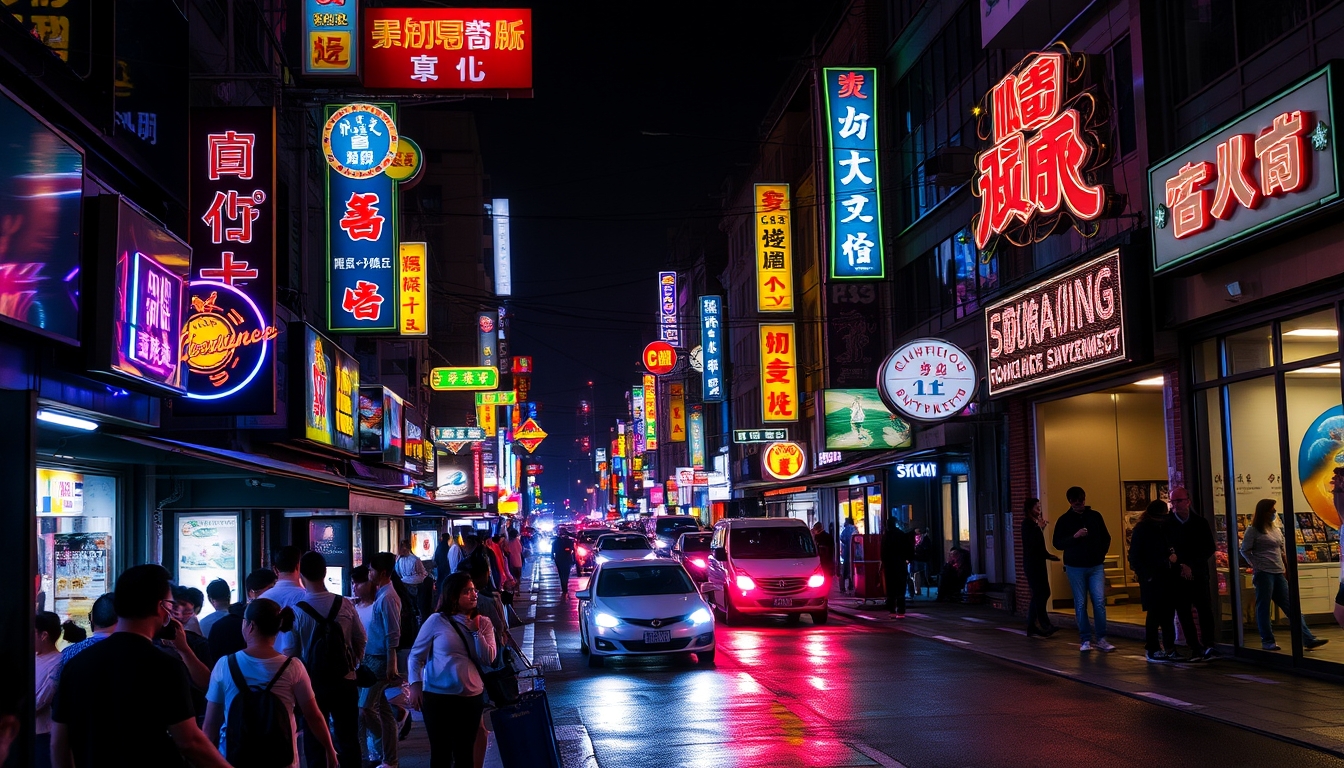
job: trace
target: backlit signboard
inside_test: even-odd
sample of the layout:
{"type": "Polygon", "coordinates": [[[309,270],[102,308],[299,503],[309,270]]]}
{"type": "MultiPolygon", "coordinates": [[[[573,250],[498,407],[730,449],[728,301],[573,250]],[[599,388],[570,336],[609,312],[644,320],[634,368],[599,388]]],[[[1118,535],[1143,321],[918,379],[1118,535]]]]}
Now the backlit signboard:
{"type": "Polygon", "coordinates": [[[792,248],[790,188],[788,184],[755,184],[754,189],[755,203],[757,310],[761,312],[792,312],[794,308],[794,286],[792,266],[792,248]]]}
{"type": "Polygon", "coordinates": [[[417,410],[409,406],[404,407],[403,432],[404,469],[414,474],[424,473],[426,466],[426,447],[432,448],[432,443],[425,438],[425,426],[417,410]]]}
{"type": "MultiPolygon", "coordinates": [[[[498,357],[497,353],[498,339],[496,313],[492,311],[478,313],[476,319],[478,346],[478,367],[497,367],[498,357]]],[[[481,405],[479,394],[476,401],[481,405]]]]}
{"type": "Polygon", "coordinates": [[[1329,66],[1152,167],[1148,180],[1155,271],[1160,272],[1189,262],[1340,200],[1340,162],[1330,126],[1335,125],[1333,90],[1336,69],[1329,66]]]}
{"type": "Polygon", "coordinates": [[[940,421],[958,414],[971,403],[978,386],[978,373],[970,357],[958,347],[941,339],[925,338],[911,341],[894,350],[882,363],[877,380],[879,393],[885,403],[897,413],[922,422],[940,421]]]}
{"type": "Polygon", "coordinates": [[[363,454],[381,453],[383,425],[385,420],[382,387],[372,387],[359,390],[358,401],[359,425],[359,451],[363,454]]]}
{"type": "Polygon", "coordinates": [[[399,250],[400,267],[399,271],[400,293],[400,336],[428,336],[428,321],[427,304],[428,294],[426,254],[426,243],[422,242],[400,243],[399,250]]]}
{"type": "Polygon", "coordinates": [[[913,434],[909,423],[893,413],[883,401],[876,388],[856,388],[852,389],[827,389],[822,392],[821,404],[824,415],[824,447],[826,451],[908,448],[913,446],[913,434]]]}
{"type": "Polygon", "coordinates": [[[496,199],[492,200],[491,208],[494,227],[494,273],[495,295],[500,296],[511,296],[511,243],[509,203],[508,199],[496,199]]]}
{"type": "Polygon", "coordinates": [[[824,68],[830,189],[829,216],[830,226],[829,273],[830,279],[882,279],[885,275],[882,236],[878,145],[877,70],[872,68],[824,68]]]}
{"type": "Polygon", "coordinates": [[[492,392],[477,392],[475,396],[475,401],[478,406],[489,405],[517,405],[516,393],[512,391],[494,391],[492,392]]]}
{"type": "Polygon", "coordinates": [[[703,408],[703,404],[692,404],[688,418],[689,444],[689,451],[693,467],[703,469],[705,465],[706,440],[703,408]]]}
{"type": "Polygon", "coordinates": [[[307,441],[353,454],[359,453],[358,436],[355,418],[360,376],[358,362],[331,340],[310,326],[304,325],[302,355],[296,359],[301,389],[298,405],[303,411],[303,427],[302,438],[307,441]]]}
{"type": "Polygon", "coordinates": [[[675,347],[681,344],[678,308],[677,281],[677,273],[669,271],[659,272],[659,304],[660,326],[660,340],[675,347]]]}
{"type": "Polygon", "coordinates": [[[404,430],[404,400],[388,388],[382,387],[384,417],[382,439],[382,462],[389,466],[401,468],[405,459],[404,430]]]}
{"type": "Polygon", "coordinates": [[[433,441],[438,443],[461,442],[484,442],[489,435],[483,427],[436,427],[432,428],[433,441]]]}
{"type": "Polygon", "coordinates": [[[457,503],[479,503],[479,493],[477,489],[475,464],[479,461],[478,454],[473,451],[459,454],[439,454],[438,459],[435,497],[437,501],[457,503]]]}
{"type": "Polygon", "coordinates": [[[761,455],[761,465],[763,473],[767,478],[778,480],[792,480],[802,475],[806,467],[807,450],[805,445],[795,442],[774,442],[765,447],[761,455]]]}
{"type": "Polygon", "coordinates": [[[428,91],[495,90],[528,91],[532,88],[532,60],[533,34],[530,9],[416,7],[412,8],[366,8],[364,14],[364,27],[362,31],[363,83],[365,88],[428,91]]]}
{"type": "Polygon", "coordinates": [[[643,364],[649,373],[657,375],[665,375],[672,372],[677,362],[676,350],[668,342],[660,341],[654,341],[646,345],[643,354],[643,364]]]}
{"type": "Polygon", "coordinates": [[[756,429],[744,430],[733,430],[733,442],[740,444],[746,443],[777,442],[788,440],[788,429],[756,429]]]}
{"type": "Polygon", "coordinates": [[[799,415],[796,338],[794,323],[782,324],[763,324],[759,325],[760,343],[760,370],[762,417],[763,422],[786,422],[797,421],[799,415]]]}
{"type": "Polygon", "coordinates": [[[645,430],[645,451],[654,451],[658,449],[657,425],[657,388],[656,377],[652,374],[644,374],[643,379],[645,430]]]}
{"type": "Polygon", "coordinates": [[[646,433],[644,408],[645,404],[644,389],[641,385],[632,388],[630,394],[631,408],[633,419],[633,455],[642,456],[646,449],[646,433]]]}
{"type": "Polygon", "coordinates": [[[1115,250],[986,307],[987,381],[990,395],[995,396],[1071,374],[1127,360],[1120,255],[1115,250]]]}
{"type": "Polygon", "coordinates": [[[435,391],[480,390],[496,390],[500,381],[497,367],[442,367],[430,369],[430,388],[435,391]]]}
{"type": "Polygon", "coordinates": [[[668,442],[686,442],[686,430],[685,385],[680,382],[671,382],[669,386],[669,392],[668,405],[669,415],[668,442]]]}
{"type": "Polygon", "coordinates": [[[208,414],[272,414],[275,409],[277,327],[275,319],[275,111],[268,107],[239,107],[192,110],[190,138],[190,237],[193,248],[193,271],[183,356],[189,369],[187,397],[174,404],[175,412],[183,415],[208,414]]]}
{"type": "Polygon", "coordinates": [[[725,398],[722,344],[723,339],[722,314],[722,301],[720,296],[703,296],[699,298],[700,309],[702,352],[702,395],[705,402],[722,402],[725,398]]]}
{"type": "Polygon", "coordinates": [[[305,48],[302,71],[304,75],[353,77],[358,75],[359,0],[303,0],[302,44],[305,48]]]}

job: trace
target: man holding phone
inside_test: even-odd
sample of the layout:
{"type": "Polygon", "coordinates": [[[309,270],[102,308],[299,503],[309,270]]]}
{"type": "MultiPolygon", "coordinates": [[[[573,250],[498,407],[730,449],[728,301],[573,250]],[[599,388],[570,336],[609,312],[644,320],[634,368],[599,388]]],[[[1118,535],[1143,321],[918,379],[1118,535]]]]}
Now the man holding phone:
{"type": "Polygon", "coordinates": [[[1073,486],[1065,492],[1071,509],[1059,517],[1053,537],[1053,546],[1062,552],[1065,569],[1071,586],[1077,623],[1081,639],[1080,652],[1088,652],[1095,649],[1110,653],[1116,648],[1106,640],[1105,583],[1104,562],[1109,550],[1111,538],[1101,514],[1086,505],[1086,493],[1081,487],[1073,486]],[[1090,597],[1096,628],[1095,636],[1087,614],[1087,603],[1090,597]]]}

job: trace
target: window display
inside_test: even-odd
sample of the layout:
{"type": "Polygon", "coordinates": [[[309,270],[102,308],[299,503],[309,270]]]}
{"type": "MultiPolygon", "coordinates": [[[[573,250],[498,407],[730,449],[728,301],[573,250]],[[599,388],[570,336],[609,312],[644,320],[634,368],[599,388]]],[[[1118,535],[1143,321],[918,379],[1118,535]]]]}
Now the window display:
{"type": "Polygon", "coordinates": [[[88,615],[95,600],[110,588],[114,566],[113,534],[118,516],[118,482],[116,477],[40,467],[36,473],[38,532],[38,582],[37,609],[54,611],[64,620],[72,620],[89,630],[88,615]]]}

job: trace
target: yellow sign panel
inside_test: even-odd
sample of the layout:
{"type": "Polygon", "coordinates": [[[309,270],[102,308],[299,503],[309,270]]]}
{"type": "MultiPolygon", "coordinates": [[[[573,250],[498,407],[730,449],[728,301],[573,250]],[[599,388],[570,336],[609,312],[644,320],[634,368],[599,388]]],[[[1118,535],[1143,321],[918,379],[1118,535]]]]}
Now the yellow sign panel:
{"type": "Polygon", "coordinates": [[[794,285],[792,265],[790,189],[788,184],[756,184],[754,188],[756,227],[756,265],[758,312],[792,312],[794,308],[794,285]]]}
{"type": "Polygon", "coordinates": [[[763,324],[759,325],[762,418],[763,422],[793,422],[799,419],[795,324],[763,324]]]}
{"type": "Polygon", "coordinates": [[[686,442],[686,427],[685,406],[684,383],[669,383],[669,421],[668,442],[686,442]]]}
{"type": "Polygon", "coordinates": [[[422,167],[423,158],[419,147],[414,141],[404,136],[399,136],[397,144],[394,150],[394,159],[384,172],[387,176],[400,183],[404,183],[416,176],[422,167]]]}
{"type": "Polygon", "coordinates": [[[646,431],[645,447],[646,451],[653,451],[658,448],[657,427],[657,392],[656,377],[652,374],[644,374],[643,378],[644,408],[646,431]]]}
{"type": "Polygon", "coordinates": [[[762,468],[766,476],[778,480],[791,480],[802,475],[805,468],[807,451],[804,445],[794,442],[776,442],[768,445],[762,454],[762,468]]]}
{"type": "Polygon", "coordinates": [[[428,336],[427,315],[427,302],[426,244],[422,242],[401,242],[400,247],[400,264],[399,277],[401,286],[400,295],[400,336],[428,336]]]}
{"type": "Polygon", "coordinates": [[[487,437],[495,437],[497,432],[496,410],[496,406],[492,405],[476,405],[477,422],[477,426],[483,428],[487,437]]]}

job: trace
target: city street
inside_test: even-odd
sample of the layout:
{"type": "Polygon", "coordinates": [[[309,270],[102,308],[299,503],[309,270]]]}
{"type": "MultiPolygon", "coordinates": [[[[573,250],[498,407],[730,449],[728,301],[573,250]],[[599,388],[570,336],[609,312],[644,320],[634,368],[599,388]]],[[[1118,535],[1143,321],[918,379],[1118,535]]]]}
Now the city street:
{"type": "MultiPolygon", "coordinates": [[[[828,626],[786,626],[782,619],[753,620],[741,627],[719,627],[716,666],[707,669],[686,658],[608,662],[604,669],[589,669],[578,649],[575,600],[561,607],[553,570],[546,561],[537,604],[537,638],[554,629],[561,670],[546,675],[549,694],[561,739],[585,731],[598,766],[734,767],[761,766],[1022,766],[1026,765],[1131,766],[1158,765],[1341,766],[1344,760],[1267,736],[979,655],[951,644],[884,627],[876,628],[833,613],[828,626]]],[[[566,765],[581,765],[579,755],[566,758],[566,765]]]]}

